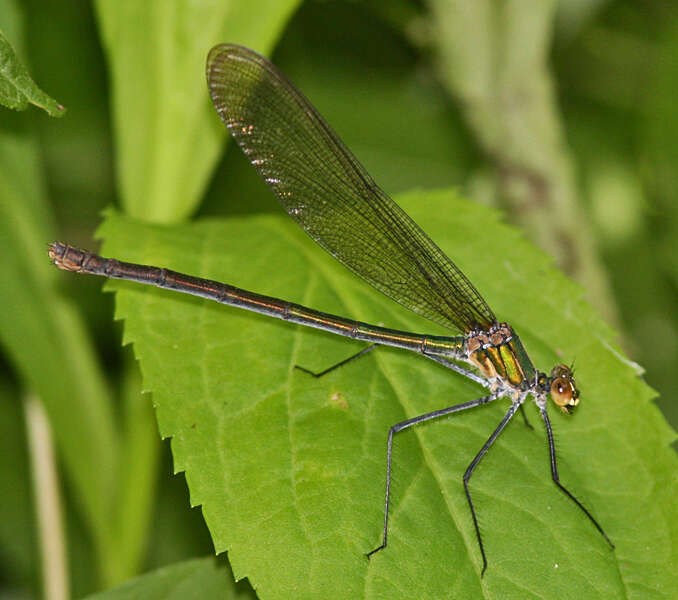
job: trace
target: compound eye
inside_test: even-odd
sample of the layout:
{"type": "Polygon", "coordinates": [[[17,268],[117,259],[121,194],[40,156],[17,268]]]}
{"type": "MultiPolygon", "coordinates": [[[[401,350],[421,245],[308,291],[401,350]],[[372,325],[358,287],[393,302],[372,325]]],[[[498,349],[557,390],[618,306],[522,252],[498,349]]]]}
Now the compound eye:
{"type": "Polygon", "coordinates": [[[556,378],[551,382],[550,391],[551,397],[554,403],[566,414],[571,414],[574,408],[579,404],[578,393],[571,378],[561,376],[556,378]]]}

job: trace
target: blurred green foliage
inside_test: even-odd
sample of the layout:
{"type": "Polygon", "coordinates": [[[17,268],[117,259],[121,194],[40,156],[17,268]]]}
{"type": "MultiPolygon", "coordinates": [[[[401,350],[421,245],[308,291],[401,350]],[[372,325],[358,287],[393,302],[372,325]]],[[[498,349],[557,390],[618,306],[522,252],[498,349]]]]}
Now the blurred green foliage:
{"type": "MultiPolygon", "coordinates": [[[[556,117],[575,188],[577,223],[568,226],[569,243],[585,245],[601,266],[601,291],[591,285],[588,300],[603,311],[620,333],[620,344],[646,371],[645,380],[661,394],[657,402],[671,424],[678,425],[677,384],[671,373],[678,362],[678,140],[678,4],[631,0],[565,1],[550,4],[546,22],[546,77],[554,92],[550,109],[556,117]]],[[[498,161],[488,150],[482,123],[507,117],[499,101],[485,121],[468,119],[468,97],[446,75],[433,19],[438,4],[411,0],[350,2],[307,0],[281,29],[272,58],[314,103],[377,180],[389,192],[456,185],[465,195],[507,206],[507,219],[523,222],[516,206],[496,192],[498,161]]],[[[109,50],[115,35],[96,20],[109,6],[77,0],[67,3],[0,0],[0,28],[41,88],[69,108],[66,118],[54,121],[34,107],[23,113],[0,110],[0,132],[29,137],[36,177],[28,176],[28,185],[44,189],[50,206],[36,217],[41,230],[58,231],[58,238],[90,248],[104,206],[132,206],[130,184],[120,173],[122,139],[113,134],[115,120],[144,116],[129,104],[121,111],[109,50]]],[[[145,481],[147,507],[139,511],[140,530],[121,532],[117,548],[134,546],[133,559],[107,573],[99,572],[102,544],[82,508],[94,500],[71,479],[63,487],[74,596],[92,592],[124,575],[213,551],[199,511],[190,509],[183,478],[172,477],[170,455],[165,445],[158,467],[148,438],[126,427],[138,421],[150,424],[127,386],[135,376],[129,354],[120,349],[120,327],[111,323],[113,298],[100,292],[100,280],[64,276],[58,285],[82,314],[99,364],[87,377],[106,378],[121,438],[135,441],[151,473],[159,472],[163,484],[145,481]]],[[[40,594],[39,557],[33,522],[23,436],[24,423],[19,399],[30,381],[7,346],[0,349],[3,434],[0,438],[0,456],[16,469],[4,475],[0,521],[0,593],[40,594]]],[[[226,215],[281,211],[241,154],[230,144],[211,180],[204,173],[181,190],[180,202],[193,200],[198,215],[226,215]],[[234,189],[246,202],[223,202],[234,189]]],[[[477,51],[493,34],[469,29],[458,43],[477,51]]],[[[560,223],[557,216],[529,226],[524,235],[553,232],[560,223]]],[[[160,161],[153,176],[161,182],[165,165],[160,161]]],[[[0,259],[3,277],[10,271],[4,257],[0,259]]],[[[102,524],[98,536],[115,535],[102,524]]],[[[214,161],[218,156],[218,142],[212,139],[214,161]]],[[[71,356],[45,357],[44,364],[71,356]]],[[[147,193],[165,193],[157,183],[147,193]]],[[[567,270],[568,262],[558,255],[553,257],[567,270]]],[[[615,396],[604,399],[614,411],[615,396]]],[[[104,484],[94,495],[106,495],[104,484]]],[[[163,3],[153,3],[160,16],[163,3]]],[[[530,149],[539,155],[539,141],[530,149]]],[[[9,237],[0,240],[6,249],[9,237]]]]}

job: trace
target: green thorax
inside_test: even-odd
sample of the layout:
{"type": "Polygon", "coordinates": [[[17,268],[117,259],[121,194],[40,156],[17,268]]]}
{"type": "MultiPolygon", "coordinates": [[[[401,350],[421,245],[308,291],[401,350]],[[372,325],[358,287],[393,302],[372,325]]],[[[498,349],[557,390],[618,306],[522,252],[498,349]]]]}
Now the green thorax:
{"type": "Polygon", "coordinates": [[[476,366],[485,377],[490,378],[500,377],[514,387],[518,388],[535,381],[536,371],[518,336],[507,323],[496,324],[490,331],[473,332],[467,337],[466,348],[469,360],[476,366]]]}

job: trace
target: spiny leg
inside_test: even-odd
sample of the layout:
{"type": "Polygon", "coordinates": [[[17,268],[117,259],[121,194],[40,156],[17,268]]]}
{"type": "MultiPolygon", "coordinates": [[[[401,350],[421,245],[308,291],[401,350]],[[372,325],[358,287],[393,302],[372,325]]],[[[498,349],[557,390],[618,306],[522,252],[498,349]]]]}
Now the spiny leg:
{"type": "Polygon", "coordinates": [[[427,352],[422,352],[423,356],[432,360],[454,371],[488,389],[492,387],[488,379],[485,378],[462,367],[451,360],[441,356],[427,352]]]}
{"type": "Polygon", "coordinates": [[[487,561],[476,514],[468,485],[470,479],[476,467],[511,419],[515,414],[519,406],[513,403],[500,423],[468,467],[463,477],[464,487],[467,499],[471,512],[473,522],[483,562],[483,567],[481,573],[482,578],[487,568],[487,561]]]}
{"type": "Polygon", "coordinates": [[[387,458],[386,481],[383,534],[382,544],[365,555],[369,558],[377,552],[385,548],[387,544],[388,522],[390,498],[391,473],[392,459],[392,447],[394,434],[419,423],[478,406],[488,403],[497,398],[493,394],[474,400],[420,415],[393,425],[389,430],[387,445],[387,458]]]}
{"type": "Polygon", "coordinates": [[[319,378],[340,367],[368,353],[376,348],[377,344],[371,344],[355,354],[319,372],[315,372],[299,365],[295,365],[294,368],[309,374],[315,378],[319,378]]]}
{"type": "Polygon", "coordinates": [[[616,548],[614,544],[591,513],[585,508],[579,500],[560,483],[556,460],[555,446],[551,424],[545,407],[540,407],[540,412],[546,428],[549,448],[552,478],[557,487],[563,492],[581,509],[612,548],[616,548]]]}

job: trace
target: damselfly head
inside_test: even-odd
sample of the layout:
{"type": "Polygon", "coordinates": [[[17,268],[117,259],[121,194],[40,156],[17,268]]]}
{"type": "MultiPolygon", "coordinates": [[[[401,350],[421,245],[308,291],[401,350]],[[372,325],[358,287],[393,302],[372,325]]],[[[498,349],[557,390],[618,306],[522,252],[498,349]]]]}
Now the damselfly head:
{"type": "Polygon", "coordinates": [[[555,366],[551,372],[550,381],[550,394],[553,401],[565,414],[572,414],[579,401],[579,392],[576,387],[572,370],[570,367],[561,364],[555,366]]]}

